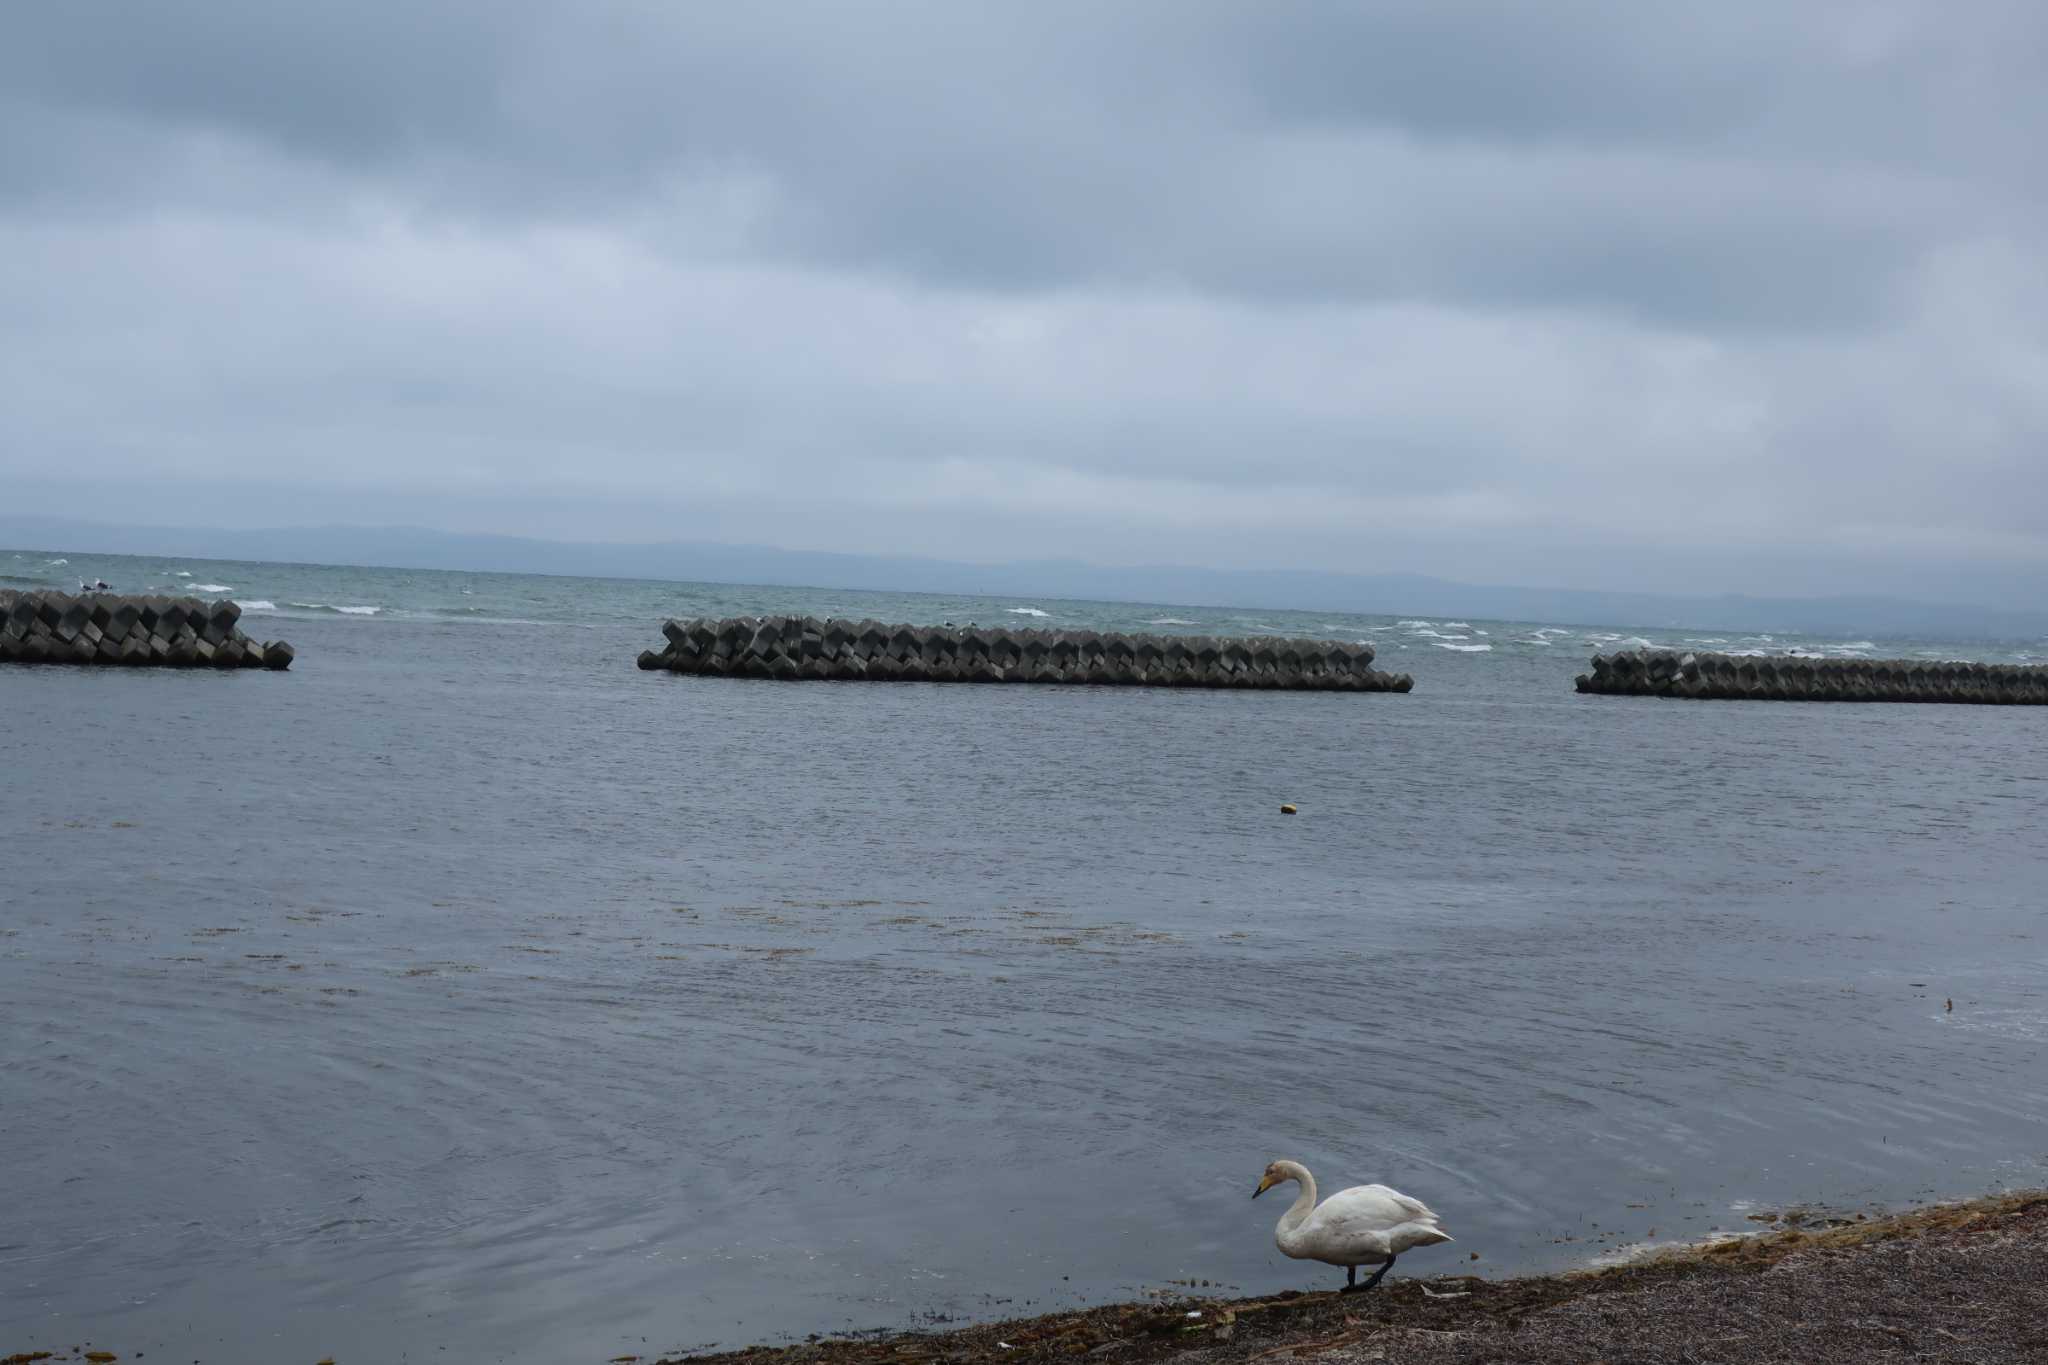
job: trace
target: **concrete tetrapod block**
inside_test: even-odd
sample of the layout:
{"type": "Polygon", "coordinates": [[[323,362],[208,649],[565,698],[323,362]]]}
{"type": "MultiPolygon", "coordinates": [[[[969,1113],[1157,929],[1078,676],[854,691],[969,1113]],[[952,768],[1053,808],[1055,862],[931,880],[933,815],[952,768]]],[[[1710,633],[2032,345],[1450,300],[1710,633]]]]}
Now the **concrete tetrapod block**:
{"type": "Polygon", "coordinates": [[[1945,702],[2000,705],[2048,703],[2048,668],[2006,664],[1932,664],[1911,660],[1788,657],[1761,659],[1709,653],[1639,650],[1594,657],[1591,672],[1574,681],[1578,691],[1612,695],[1648,695],[1710,700],[1748,700],[1890,702],[1945,702]]]}
{"type": "Polygon", "coordinates": [[[1258,688],[1263,690],[1398,691],[1390,675],[1376,675],[1370,667],[1374,652],[1365,643],[1279,638],[1220,640],[1210,637],[1039,630],[1006,626],[928,627],[788,616],[717,621],[668,621],[661,626],[667,647],[641,654],[638,666],[682,673],[813,680],[830,679],[1027,682],[1067,685],[1258,688]]]}
{"type": "Polygon", "coordinates": [[[32,632],[38,620],[35,601],[26,595],[21,595],[6,603],[5,618],[7,631],[19,638],[24,638],[32,632]]]}

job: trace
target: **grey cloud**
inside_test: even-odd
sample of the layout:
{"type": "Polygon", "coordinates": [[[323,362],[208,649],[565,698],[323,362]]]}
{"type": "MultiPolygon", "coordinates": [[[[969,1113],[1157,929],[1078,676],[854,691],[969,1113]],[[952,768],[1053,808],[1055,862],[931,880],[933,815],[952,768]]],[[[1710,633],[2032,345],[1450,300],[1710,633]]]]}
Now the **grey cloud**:
{"type": "MultiPolygon", "coordinates": [[[[201,129],[388,185],[442,212],[490,217],[642,212],[662,231],[662,198],[680,184],[752,198],[751,251],[967,286],[1024,289],[1128,283],[1290,298],[1445,299],[1605,307],[1654,319],[1784,328],[1862,322],[1883,314],[1902,273],[1939,240],[1943,204],[2038,224],[2038,192],[1996,174],[1957,182],[1948,155],[2012,142],[2011,119],[1974,96],[1967,57],[1989,51],[2014,72],[2010,94],[2048,116],[2000,35],[2038,48],[2041,26],[2020,9],[1990,9],[1975,44],[1945,43],[1937,9],[1888,23],[1868,7],[1706,7],[1694,12],[1608,6],[1054,6],[1031,13],[937,4],[861,8],[366,6],[312,13],[237,2],[109,12],[82,5],[27,11],[6,69],[18,99],[77,114],[92,134],[125,119],[138,140],[201,129]],[[1935,131],[1944,160],[1899,160],[1935,131]]],[[[13,160],[21,177],[73,175],[30,156],[13,160]]]]}
{"type": "MultiPolygon", "coordinates": [[[[1651,535],[1737,548],[1753,566],[1793,538],[1866,567],[1889,546],[1919,567],[2048,563],[2042,158],[2048,18],[2032,3],[1655,6],[1521,3],[740,6],[377,4],[305,11],[248,3],[37,6],[9,14],[0,69],[0,460],[117,495],[150,479],[529,512],[523,532],[557,519],[709,515],[731,540],[833,534],[821,498],[867,508],[878,539],[935,553],[1163,554],[1360,568],[1360,554],[1406,555],[1417,569],[1540,578],[1554,565],[1623,562],[1651,535]],[[942,546],[937,508],[986,528],[942,546]]],[[[1675,559],[1616,572],[1688,578],[1675,559]]]]}

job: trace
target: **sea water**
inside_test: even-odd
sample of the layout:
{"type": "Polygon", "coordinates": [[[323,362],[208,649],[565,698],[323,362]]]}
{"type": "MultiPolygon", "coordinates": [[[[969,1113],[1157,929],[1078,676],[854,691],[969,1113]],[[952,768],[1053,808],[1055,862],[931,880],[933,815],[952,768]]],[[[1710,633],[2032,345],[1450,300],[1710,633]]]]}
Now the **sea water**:
{"type": "Polygon", "coordinates": [[[1790,653],[2026,659],[2040,643],[1854,640],[1721,632],[160,560],[3,551],[6,585],[200,591],[241,601],[246,632],[295,644],[289,674],[18,668],[0,671],[0,815],[10,836],[0,880],[0,1349],[95,1343],[152,1358],[598,1360],[796,1334],[1027,1313],[1207,1280],[1246,1292],[1337,1284],[1340,1272],[1280,1258],[1270,1239],[1283,1195],[1247,1200],[1268,1160],[1302,1159],[1328,1189],[1378,1179],[1428,1199],[1458,1241],[1404,1258],[1395,1273],[1505,1273],[1575,1264],[1616,1246],[1738,1227],[1757,1204],[1884,1204],[2048,1181],[2048,709],[1680,702],[1575,695],[1588,653],[1638,642],[1790,653]],[[1418,682],[1411,696],[747,682],[637,671],[664,617],[789,611],[886,620],[1363,638],[1418,682]]]}

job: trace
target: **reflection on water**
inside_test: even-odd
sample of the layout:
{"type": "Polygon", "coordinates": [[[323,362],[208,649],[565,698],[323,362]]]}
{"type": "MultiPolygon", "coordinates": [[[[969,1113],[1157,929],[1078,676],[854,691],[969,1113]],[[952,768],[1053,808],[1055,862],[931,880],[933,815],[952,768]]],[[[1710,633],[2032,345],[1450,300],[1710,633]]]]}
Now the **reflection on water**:
{"type": "Polygon", "coordinates": [[[1298,1157],[1332,1185],[1377,1178],[1428,1198],[1460,1238],[1425,1266],[1498,1272],[1572,1262],[1606,1246],[1738,1224],[1732,1201],[1890,1201],[2043,1179],[2047,715],[2001,708],[1694,706],[1573,695],[1584,646],[1527,629],[1436,622],[1427,629],[1504,641],[1489,656],[1417,648],[1413,697],[745,683],[638,673],[645,622],[571,631],[335,617],[292,624],[301,663],[288,677],[26,670],[2,676],[7,853],[0,935],[0,1158],[10,1182],[0,1253],[0,1338],[247,1359],[272,1351],[562,1361],[943,1315],[1020,1312],[1199,1276],[1254,1291],[1317,1281],[1271,1248],[1269,1212],[1243,1196],[1268,1159],[1298,1157]]]}

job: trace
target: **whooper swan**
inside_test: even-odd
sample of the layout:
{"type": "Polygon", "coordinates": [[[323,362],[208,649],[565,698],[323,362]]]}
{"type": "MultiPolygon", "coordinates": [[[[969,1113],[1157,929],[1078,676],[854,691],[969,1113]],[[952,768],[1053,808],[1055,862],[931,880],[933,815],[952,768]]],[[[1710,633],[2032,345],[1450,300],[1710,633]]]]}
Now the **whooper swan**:
{"type": "Polygon", "coordinates": [[[1253,1195],[1254,1199],[1271,1187],[1291,1181],[1299,1182],[1300,1196],[1276,1224],[1275,1239],[1280,1252],[1291,1258],[1315,1260],[1347,1268],[1347,1291],[1371,1289],[1382,1279],[1398,1255],[1410,1249],[1454,1240],[1438,1226],[1436,1214],[1420,1201],[1380,1184],[1360,1185],[1340,1191],[1318,1205],[1315,1179],[1305,1166],[1284,1159],[1268,1166],[1253,1195]],[[1356,1266],[1381,1266],[1362,1286],[1356,1282],[1356,1266]]]}

